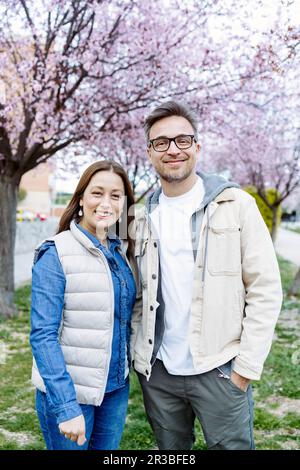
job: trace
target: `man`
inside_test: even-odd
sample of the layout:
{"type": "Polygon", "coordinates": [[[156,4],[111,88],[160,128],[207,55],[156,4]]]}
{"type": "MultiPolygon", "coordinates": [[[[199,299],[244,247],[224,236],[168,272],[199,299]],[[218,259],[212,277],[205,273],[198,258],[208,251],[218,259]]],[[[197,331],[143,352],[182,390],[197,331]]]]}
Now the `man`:
{"type": "Polygon", "coordinates": [[[197,121],[192,111],[184,105],[170,100],[157,108],[146,118],[145,129],[148,146],[148,155],[161,180],[161,188],[152,195],[136,218],[136,255],[140,276],[140,295],[144,303],[137,302],[133,318],[132,357],[142,388],[146,412],[160,449],[190,449],[194,441],[194,417],[198,417],[209,449],[253,449],[253,405],[250,381],[259,379],[271,345],[273,333],[282,302],[282,294],[279,270],[270,235],[253,198],[234,184],[217,175],[209,175],[195,170],[200,148],[197,135],[197,121]]]}

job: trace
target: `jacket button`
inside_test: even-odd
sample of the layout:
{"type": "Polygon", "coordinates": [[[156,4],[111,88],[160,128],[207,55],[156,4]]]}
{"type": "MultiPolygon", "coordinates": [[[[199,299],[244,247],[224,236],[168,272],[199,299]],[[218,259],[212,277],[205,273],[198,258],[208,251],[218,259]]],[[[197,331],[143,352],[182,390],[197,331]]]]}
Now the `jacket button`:
{"type": "Polygon", "coordinates": [[[157,248],[157,244],[158,243],[154,242],[154,247],[157,248]]]}
{"type": "Polygon", "coordinates": [[[152,339],[149,339],[149,344],[152,344],[152,339]]]}
{"type": "Polygon", "coordinates": [[[154,308],[151,304],[150,309],[151,312],[152,310],[153,312],[154,308]]]}
{"type": "Polygon", "coordinates": [[[146,375],[149,375],[149,371],[147,370],[145,370],[146,375]]]}
{"type": "Polygon", "coordinates": [[[156,274],[152,274],[152,279],[156,280],[155,279],[157,278],[156,274]]]}

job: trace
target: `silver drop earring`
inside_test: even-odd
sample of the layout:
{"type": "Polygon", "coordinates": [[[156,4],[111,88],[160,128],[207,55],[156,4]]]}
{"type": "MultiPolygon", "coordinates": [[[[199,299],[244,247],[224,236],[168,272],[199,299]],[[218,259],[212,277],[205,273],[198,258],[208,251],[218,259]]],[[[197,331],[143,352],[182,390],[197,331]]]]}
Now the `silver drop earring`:
{"type": "Polygon", "coordinates": [[[81,205],[78,213],[78,215],[80,218],[83,214],[82,207],[81,205]]]}

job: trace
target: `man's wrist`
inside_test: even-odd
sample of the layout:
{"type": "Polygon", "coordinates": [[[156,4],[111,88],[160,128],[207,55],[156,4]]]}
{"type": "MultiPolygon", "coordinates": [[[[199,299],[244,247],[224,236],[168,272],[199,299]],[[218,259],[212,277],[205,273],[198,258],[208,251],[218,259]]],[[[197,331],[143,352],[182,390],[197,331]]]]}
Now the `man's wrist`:
{"type": "Polygon", "coordinates": [[[232,371],[231,377],[231,381],[239,388],[244,391],[247,391],[248,386],[251,380],[247,378],[242,376],[236,372],[234,371],[232,371]]]}

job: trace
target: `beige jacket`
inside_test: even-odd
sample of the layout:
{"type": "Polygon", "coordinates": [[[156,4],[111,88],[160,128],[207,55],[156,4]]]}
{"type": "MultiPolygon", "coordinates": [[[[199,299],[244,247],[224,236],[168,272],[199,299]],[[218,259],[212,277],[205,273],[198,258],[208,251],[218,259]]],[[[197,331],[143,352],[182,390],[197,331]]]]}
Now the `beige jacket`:
{"type": "MultiPolygon", "coordinates": [[[[251,196],[242,190],[234,187],[225,189],[209,203],[202,221],[194,271],[194,289],[188,334],[195,367],[210,370],[234,358],[234,371],[247,378],[256,380],[260,378],[265,360],[270,350],[275,326],[281,308],[282,292],[279,269],[271,238],[254,200],[251,196]]],[[[136,217],[136,258],[140,268],[141,281],[139,296],[133,313],[131,351],[135,369],[149,378],[151,374],[151,359],[154,346],[155,318],[158,305],[157,300],[159,260],[159,244],[151,230],[146,208],[141,208],[136,217]]]]}

